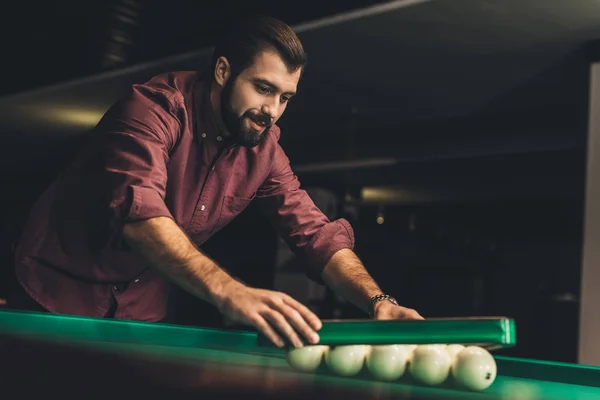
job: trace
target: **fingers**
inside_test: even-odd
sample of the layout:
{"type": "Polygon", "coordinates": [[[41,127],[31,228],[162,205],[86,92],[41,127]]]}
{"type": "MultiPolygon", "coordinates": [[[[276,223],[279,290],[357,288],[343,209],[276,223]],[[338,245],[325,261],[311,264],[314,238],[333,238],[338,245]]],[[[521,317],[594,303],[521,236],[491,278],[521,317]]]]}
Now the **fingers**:
{"type": "Polygon", "coordinates": [[[277,346],[281,347],[286,345],[286,341],[296,347],[302,347],[305,341],[316,345],[319,341],[319,337],[315,330],[321,328],[321,321],[312,311],[286,294],[272,291],[249,289],[245,294],[244,300],[238,297],[232,306],[225,311],[236,320],[245,321],[250,324],[277,346]],[[305,340],[301,340],[300,334],[305,340]]]}
{"type": "Polygon", "coordinates": [[[294,329],[287,320],[282,313],[272,309],[266,311],[262,314],[264,318],[282,334],[287,338],[292,345],[298,348],[303,347],[303,343],[302,341],[294,329]]]}
{"type": "Polygon", "coordinates": [[[426,319],[425,318],[421,316],[418,312],[415,311],[415,316],[414,314],[413,319],[422,320],[426,319]]]}
{"type": "Polygon", "coordinates": [[[313,344],[317,344],[320,339],[316,331],[322,327],[321,321],[310,309],[286,294],[277,292],[270,292],[266,298],[269,309],[262,311],[261,315],[278,330],[277,331],[285,336],[294,347],[302,347],[304,343],[299,334],[309,343],[313,344]]]}
{"type": "Polygon", "coordinates": [[[279,348],[284,347],[286,342],[282,339],[262,316],[258,315],[250,320],[259,332],[260,332],[279,348]]]}
{"type": "Polygon", "coordinates": [[[376,315],[376,319],[381,320],[395,320],[399,319],[406,320],[426,320],[416,310],[398,306],[394,306],[386,309],[381,309],[376,315]]]}
{"type": "Polygon", "coordinates": [[[288,305],[284,302],[283,302],[277,306],[277,310],[281,312],[288,322],[291,324],[295,331],[300,333],[309,343],[313,344],[317,344],[319,341],[319,335],[315,331],[309,324],[305,317],[297,310],[288,305]]]}
{"type": "Polygon", "coordinates": [[[307,341],[312,344],[317,344],[320,339],[316,331],[321,328],[322,325],[320,320],[310,309],[286,294],[280,293],[270,293],[268,300],[269,309],[263,311],[261,314],[266,320],[294,346],[298,348],[303,346],[305,342],[301,339],[301,335],[307,341]]]}
{"type": "Polygon", "coordinates": [[[309,324],[313,332],[321,329],[322,325],[321,321],[317,315],[313,313],[310,309],[301,303],[289,296],[285,295],[283,298],[283,302],[294,309],[300,314],[301,318],[309,324]]]}
{"type": "Polygon", "coordinates": [[[424,320],[424,316],[423,318],[416,310],[412,309],[406,309],[406,313],[405,314],[404,319],[419,320],[424,320]]]}

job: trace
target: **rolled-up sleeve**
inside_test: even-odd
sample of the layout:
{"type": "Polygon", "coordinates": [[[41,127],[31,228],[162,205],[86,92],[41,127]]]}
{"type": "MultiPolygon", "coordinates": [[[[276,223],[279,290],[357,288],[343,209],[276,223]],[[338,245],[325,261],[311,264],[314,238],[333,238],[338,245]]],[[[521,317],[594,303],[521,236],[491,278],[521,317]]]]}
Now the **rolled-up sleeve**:
{"type": "Polygon", "coordinates": [[[98,126],[99,145],[98,170],[101,184],[102,196],[109,196],[109,208],[113,224],[119,229],[125,223],[157,217],[173,217],[165,203],[167,180],[167,167],[169,151],[177,139],[180,129],[180,122],[176,116],[173,94],[158,89],[135,85],[131,94],[111,108],[98,126]]]}
{"type": "Polygon", "coordinates": [[[354,234],[351,226],[347,220],[341,219],[330,221],[326,216],[314,203],[306,191],[301,189],[299,180],[293,172],[288,158],[278,143],[272,161],[271,173],[257,192],[256,200],[262,211],[266,214],[281,237],[285,240],[292,250],[307,265],[307,276],[317,282],[322,283],[322,272],[326,264],[337,251],[348,248],[353,250],[354,244],[354,234]]]}

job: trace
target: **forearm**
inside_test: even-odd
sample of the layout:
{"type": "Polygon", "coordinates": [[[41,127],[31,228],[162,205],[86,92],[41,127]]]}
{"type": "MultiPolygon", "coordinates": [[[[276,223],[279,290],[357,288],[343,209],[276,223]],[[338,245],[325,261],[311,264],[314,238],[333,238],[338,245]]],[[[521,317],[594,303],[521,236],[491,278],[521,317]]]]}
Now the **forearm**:
{"type": "Polygon", "coordinates": [[[382,292],[377,284],[367,271],[360,260],[352,250],[348,249],[343,249],[334,254],[323,270],[323,280],[332,290],[364,311],[369,312],[369,300],[382,292]]]}
{"type": "Polygon", "coordinates": [[[172,219],[163,217],[149,219],[144,221],[126,224],[123,231],[125,239],[154,269],[193,295],[217,306],[222,300],[227,288],[238,283],[232,277],[208,257],[198,250],[185,234],[172,219]]]}

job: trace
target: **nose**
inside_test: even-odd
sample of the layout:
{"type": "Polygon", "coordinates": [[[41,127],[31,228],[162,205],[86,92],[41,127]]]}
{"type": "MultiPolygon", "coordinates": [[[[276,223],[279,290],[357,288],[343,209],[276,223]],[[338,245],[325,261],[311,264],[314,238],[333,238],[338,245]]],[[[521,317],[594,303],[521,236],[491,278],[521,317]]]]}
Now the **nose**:
{"type": "Polygon", "coordinates": [[[277,118],[279,111],[279,103],[276,101],[269,101],[262,106],[262,110],[263,114],[267,115],[272,119],[270,120],[274,120],[277,118]]]}

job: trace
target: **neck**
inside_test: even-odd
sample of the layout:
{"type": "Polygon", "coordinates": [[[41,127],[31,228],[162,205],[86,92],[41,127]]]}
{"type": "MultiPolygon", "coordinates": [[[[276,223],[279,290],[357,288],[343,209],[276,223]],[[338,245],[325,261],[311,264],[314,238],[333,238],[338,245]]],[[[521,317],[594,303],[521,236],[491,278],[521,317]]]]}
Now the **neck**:
{"type": "Polygon", "coordinates": [[[212,117],[217,128],[222,136],[227,138],[231,137],[231,133],[227,129],[224,124],[221,112],[221,91],[217,84],[213,81],[211,85],[210,94],[210,98],[212,114],[212,117]]]}

